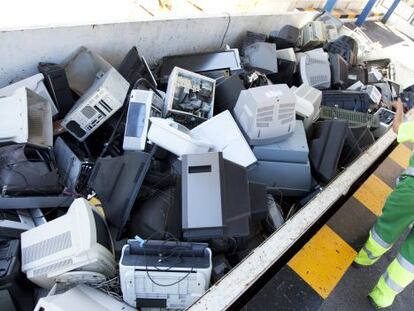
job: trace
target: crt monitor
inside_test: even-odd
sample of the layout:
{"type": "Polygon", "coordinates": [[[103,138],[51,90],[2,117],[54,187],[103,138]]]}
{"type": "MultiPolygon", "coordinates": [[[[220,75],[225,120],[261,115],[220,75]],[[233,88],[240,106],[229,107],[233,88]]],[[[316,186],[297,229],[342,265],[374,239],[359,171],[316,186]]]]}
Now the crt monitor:
{"type": "Polygon", "coordinates": [[[82,274],[88,272],[95,277],[113,277],[115,273],[114,248],[110,233],[105,221],[90,203],[83,198],[79,198],[74,201],[65,215],[25,232],[21,236],[22,270],[32,282],[43,288],[50,289],[58,278],[69,272],[82,274]]]}
{"type": "Polygon", "coordinates": [[[75,310],[102,311],[134,311],[135,309],[97,289],[83,284],[81,284],[64,292],[56,293],[54,289],[45,297],[39,299],[34,311],[68,311],[75,310]]]}
{"type": "Polygon", "coordinates": [[[344,58],[341,55],[337,54],[330,54],[329,58],[330,62],[331,70],[331,87],[337,89],[343,89],[347,86],[348,80],[348,64],[344,58]]]}
{"type": "Polygon", "coordinates": [[[272,85],[250,88],[241,92],[234,110],[234,115],[246,137],[250,145],[263,145],[281,141],[292,135],[295,129],[295,109],[296,99],[293,93],[286,84],[281,84],[277,85],[272,85]]]}
{"type": "Polygon", "coordinates": [[[319,21],[313,21],[306,24],[305,26],[301,28],[299,36],[298,43],[299,47],[303,50],[310,50],[322,46],[327,40],[327,32],[326,27],[324,23],[319,21]]]}
{"type": "Polygon", "coordinates": [[[246,31],[245,35],[242,42],[241,55],[244,55],[244,52],[247,47],[255,43],[260,42],[266,42],[266,41],[268,37],[266,34],[249,31],[246,31]]]}
{"type": "Polygon", "coordinates": [[[326,120],[328,121],[315,122],[309,146],[310,151],[309,156],[314,175],[316,179],[324,184],[326,184],[336,176],[338,163],[343,149],[345,138],[348,132],[348,121],[340,120],[326,120]]]}
{"type": "Polygon", "coordinates": [[[358,47],[357,42],[351,37],[343,35],[345,36],[341,36],[335,40],[328,43],[324,46],[325,51],[331,54],[338,54],[342,56],[346,62],[353,66],[357,65],[358,47]]]}
{"type": "Polygon", "coordinates": [[[336,90],[325,90],[322,94],[322,106],[335,107],[352,111],[367,112],[371,109],[371,101],[369,96],[366,92],[360,91],[350,91],[346,90],[342,91],[336,90]]]}
{"type": "Polygon", "coordinates": [[[277,48],[279,49],[294,48],[296,45],[298,40],[299,34],[299,29],[291,25],[285,25],[278,31],[273,31],[270,33],[268,41],[271,42],[276,43],[277,48]]]}
{"type": "Polygon", "coordinates": [[[242,70],[240,58],[238,49],[230,49],[223,51],[181,55],[167,56],[163,58],[159,75],[162,84],[168,83],[168,79],[175,67],[179,67],[190,71],[204,75],[208,72],[217,71],[227,69],[233,74],[241,71],[242,70]]]}
{"type": "Polygon", "coordinates": [[[0,143],[6,143],[10,142],[19,143],[28,143],[45,147],[53,145],[53,132],[51,107],[43,97],[27,88],[21,87],[16,90],[11,96],[4,97],[0,97],[0,106],[2,109],[0,116],[0,143]]]}
{"type": "Polygon", "coordinates": [[[85,47],[79,47],[62,65],[66,74],[69,86],[77,95],[81,96],[87,92],[90,87],[94,84],[98,77],[100,77],[107,72],[113,67],[104,59],[101,56],[85,47]]]}
{"type": "Polygon", "coordinates": [[[294,73],[296,69],[296,62],[283,59],[277,59],[278,68],[278,72],[277,73],[273,73],[267,74],[267,77],[272,83],[277,84],[281,84],[286,83],[290,88],[293,84],[294,80],[294,73]]]}
{"type": "Polygon", "coordinates": [[[136,47],[133,47],[127,54],[122,61],[118,68],[119,73],[126,79],[132,88],[137,81],[137,80],[142,78],[147,80],[153,87],[158,87],[154,76],[146,61],[145,57],[140,55],[136,47]]]}
{"type": "Polygon", "coordinates": [[[276,45],[271,43],[263,42],[257,42],[245,48],[244,53],[244,65],[248,68],[254,70],[258,70],[265,73],[271,73],[278,72],[277,54],[276,49],[276,45]]]}
{"type": "Polygon", "coordinates": [[[318,89],[329,89],[331,86],[331,72],[329,58],[328,54],[322,51],[318,50],[313,50],[305,53],[300,59],[300,74],[302,82],[311,86],[318,89]]]}

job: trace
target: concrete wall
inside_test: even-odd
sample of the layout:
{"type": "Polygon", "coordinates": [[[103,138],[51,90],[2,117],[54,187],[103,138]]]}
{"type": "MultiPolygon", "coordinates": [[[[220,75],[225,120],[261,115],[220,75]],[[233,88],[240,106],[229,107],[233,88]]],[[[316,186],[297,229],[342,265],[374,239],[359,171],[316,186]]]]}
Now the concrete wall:
{"type": "Polygon", "coordinates": [[[83,26],[50,28],[0,32],[0,87],[29,76],[37,72],[37,62],[42,61],[60,62],[80,46],[84,45],[100,54],[111,63],[116,66],[131,47],[135,45],[151,64],[166,55],[213,50],[219,49],[228,25],[228,29],[224,42],[234,46],[238,44],[246,31],[250,30],[267,33],[273,30],[277,30],[287,23],[300,27],[313,18],[314,13],[287,13],[279,15],[257,15],[235,16],[230,17],[226,15],[188,19],[143,21],[123,23],[83,26]]]}

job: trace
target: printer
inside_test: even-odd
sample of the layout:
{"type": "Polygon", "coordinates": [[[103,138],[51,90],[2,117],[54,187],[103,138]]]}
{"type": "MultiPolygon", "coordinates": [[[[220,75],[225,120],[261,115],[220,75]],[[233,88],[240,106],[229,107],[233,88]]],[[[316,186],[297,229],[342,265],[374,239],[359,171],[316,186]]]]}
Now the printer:
{"type": "Polygon", "coordinates": [[[209,286],[212,269],[212,253],[207,244],[186,242],[154,240],[128,240],[127,244],[123,246],[119,267],[121,287],[124,301],[135,308],[149,308],[186,309],[205,293],[209,286]]]}

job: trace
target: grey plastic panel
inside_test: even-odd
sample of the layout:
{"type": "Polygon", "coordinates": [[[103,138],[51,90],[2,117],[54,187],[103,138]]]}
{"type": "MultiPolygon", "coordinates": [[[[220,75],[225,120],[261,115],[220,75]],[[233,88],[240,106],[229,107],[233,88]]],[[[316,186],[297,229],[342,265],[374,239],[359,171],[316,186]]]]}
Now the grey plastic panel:
{"type": "Polygon", "coordinates": [[[310,160],[308,158],[309,150],[306,138],[303,122],[298,120],[296,122],[296,127],[295,131],[293,135],[287,139],[278,143],[270,144],[269,145],[255,146],[253,149],[253,151],[258,160],[267,161],[291,162],[298,163],[306,163],[310,160]]]}
{"type": "Polygon", "coordinates": [[[73,201],[75,197],[65,196],[29,196],[25,197],[0,197],[0,209],[23,209],[21,208],[27,209],[48,208],[65,207],[69,207],[73,201]]]}
{"type": "Polygon", "coordinates": [[[221,152],[217,153],[208,153],[202,154],[184,155],[182,161],[182,195],[183,209],[182,214],[183,234],[184,238],[192,240],[205,240],[211,238],[219,238],[224,236],[237,237],[241,237],[248,236],[250,232],[250,219],[251,215],[249,191],[247,172],[245,168],[230,161],[224,160],[221,152]]]}
{"type": "MultiPolygon", "coordinates": [[[[182,198],[183,202],[182,221],[183,230],[190,230],[194,229],[201,230],[200,235],[207,229],[219,228],[223,227],[222,202],[221,189],[222,191],[222,185],[220,168],[223,164],[223,159],[221,153],[207,153],[203,154],[184,155],[182,158],[182,198]]],[[[222,230],[213,230],[219,234],[222,234],[222,230]]]]}
{"type": "Polygon", "coordinates": [[[116,228],[116,239],[120,238],[125,225],[130,215],[130,213],[137,197],[143,181],[150,165],[152,154],[137,151],[135,152],[126,153],[122,156],[114,157],[98,158],[95,166],[92,172],[88,185],[95,190],[102,202],[105,209],[105,215],[110,225],[116,228]]]}
{"type": "Polygon", "coordinates": [[[249,172],[249,180],[255,182],[266,184],[269,190],[274,190],[277,192],[281,192],[287,196],[302,196],[310,191],[312,178],[311,175],[310,163],[303,164],[299,163],[276,162],[260,161],[257,166],[249,172]]]}

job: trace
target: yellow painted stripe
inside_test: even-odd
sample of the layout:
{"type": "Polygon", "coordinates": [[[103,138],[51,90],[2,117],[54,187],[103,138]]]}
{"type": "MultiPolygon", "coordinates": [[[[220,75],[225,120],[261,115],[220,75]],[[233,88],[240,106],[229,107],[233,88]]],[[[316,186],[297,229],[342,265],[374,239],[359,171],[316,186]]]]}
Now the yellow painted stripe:
{"type": "Polygon", "coordinates": [[[331,13],[332,15],[338,18],[342,15],[344,15],[344,12],[339,11],[341,10],[333,9],[331,13]]]}
{"type": "Polygon", "coordinates": [[[375,175],[371,175],[359,189],[354,193],[354,197],[359,201],[372,212],[376,215],[380,216],[386,199],[392,191],[390,187],[375,175]]]}
{"type": "Polygon", "coordinates": [[[408,147],[403,144],[399,144],[393,151],[389,156],[389,158],[390,158],[402,167],[407,169],[409,162],[409,160],[411,156],[412,152],[408,147]]]}
{"type": "Polygon", "coordinates": [[[356,255],[356,251],[331,229],[326,224],[289,262],[288,266],[292,269],[325,300],[330,294],[341,279],[351,264],[356,255]]]}
{"type": "Polygon", "coordinates": [[[355,18],[356,18],[357,14],[357,12],[350,10],[348,10],[347,13],[348,14],[348,18],[352,19],[355,18]]]}

